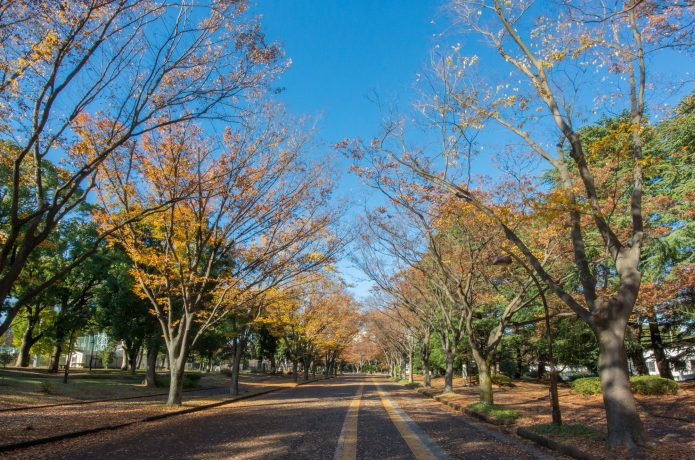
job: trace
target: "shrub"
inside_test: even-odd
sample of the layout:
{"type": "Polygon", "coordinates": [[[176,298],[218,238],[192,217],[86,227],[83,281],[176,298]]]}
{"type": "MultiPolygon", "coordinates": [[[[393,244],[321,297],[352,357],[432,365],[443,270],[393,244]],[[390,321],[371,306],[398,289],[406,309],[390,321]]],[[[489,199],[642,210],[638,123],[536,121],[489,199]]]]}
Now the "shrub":
{"type": "Polygon", "coordinates": [[[494,405],[485,404],[481,402],[479,402],[468,405],[468,408],[473,411],[484,414],[493,419],[501,422],[505,424],[510,424],[520,417],[520,414],[517,410],[511,409],[501,405],[494,405]]]}
{"type": "Polygon", "coordinates": [[[644,395],[659,395],[676,394],[678,391],[678,385],[675,381],[657,376],[632,376],[630,380],[633,392],[644,395]]]}
{"type": "Polygon", "coordinates": [[[42,393],[47,394],[52,394],[53,392],[53,388],[51,382],[46,380],[42,380],[40,383],[39,391],[42,393]]]}
{"type": "Polygon", "coordinates": [[[8,363],[9,365],[15,358],[13,357],[15,356],[10,353],[6,352],[2,352],[1,354],[0,352],[0,365],[1,363],[3,367],[6,367],[8,363]]]}
{"type": "MultiPolygon", "coordinates": [[[[184,374],[183,379],[183,389],[189,389],[196,388],[201,378],[201,374],[184,374]]],[[[164,377],[158,378],[156,383],[158,387],[168,387],[170,384],[170,376],[166,376],[164,377]]]]}
{"type": "Polygon", "coordinates": [[[510,387],[513,386],[511,379],[511,378],[503,374],[494,374],[491,378],[493,384],[500,386],[506,386],[510,387]]]}
{"type": "MultiPolygon", "coordinates": [[[[647,395],[661,395],[676,394],[678,390],[678,385],[675,381],[657,376],[631,376],[630,380],[633,392],[638,394],[647,395]]],[[[571,387],[580,394],[589,395],[601,394],[600,381],[598,377],[589,377],[576,380],[571,383],[571,387]]]]}
{"type": "Polygon", "coordinates": [[[571,388],[577,392],[584,395],[594,395],[601,394],[601,390],[600,381],[599,377],[586,377],[584,378],[580,378],[571,382],[571,388]]]}

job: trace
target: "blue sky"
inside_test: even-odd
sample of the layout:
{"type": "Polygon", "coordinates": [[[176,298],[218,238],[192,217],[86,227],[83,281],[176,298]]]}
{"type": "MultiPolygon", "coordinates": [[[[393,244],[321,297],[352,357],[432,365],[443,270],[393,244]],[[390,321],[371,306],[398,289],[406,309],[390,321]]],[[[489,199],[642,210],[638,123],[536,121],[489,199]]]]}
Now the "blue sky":
{"type": "MultiPolygon", "coordinates": [[[[253,10],[262,14],[262,27],[270,41],[279,41],[292,63],[277,85],[284,89],[279,98],[294,115],[308,115],[318,120],[317,138],[320,143],[320,154],[335,155],[331,147],[336,142],[347,137],[370,138],[379,133],[381,118],[378,106],[373,100],[374,93],[389,104],[395,104],[405,112],[413,98],[416,75],[425,67],[431,50],[442,27],[435,22],[441,14],[443,2],[430,0],[271,0],[258,3],[253,10]]],[[[341,173],[339,195],[349,196],[359,208],[359,202],[368,198],[359,180],[347,172],[349,165],[344,159],[337,158],[341,173]]],[[[354,292],[361,297],[366,296],[370,285],[358,271],[351,268],[348,261],[339,263],[339,269],[354,286],[354,292]]]]}

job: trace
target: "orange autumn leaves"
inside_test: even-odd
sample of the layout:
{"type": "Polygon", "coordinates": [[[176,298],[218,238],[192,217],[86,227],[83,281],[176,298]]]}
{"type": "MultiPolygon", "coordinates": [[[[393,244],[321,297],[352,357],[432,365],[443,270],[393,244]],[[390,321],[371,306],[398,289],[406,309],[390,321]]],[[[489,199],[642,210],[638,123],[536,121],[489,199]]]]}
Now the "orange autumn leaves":
{"type": "Polygon", "coordinates": [[[96,217],[112,243],[122,246],[133,262],[132,272],[137,282],[137,293],[150,301],[155,315],[167,330],[173,324],[200,324],[205,328],[264,296],[267,291],[306,271],[319,270],[331,261],[339,244],[331,229],[336,216],[324,207],[332,185],[317,168],[302,162],[302,133],[288,129],[269,106],[241,128],[228,128],[219,140],[204,133],[198,125],[191,123],[166,126],[146,134],[140,142],[127,145],[112,154],[99,172],[97,188],[103,209],[96,217]]]}

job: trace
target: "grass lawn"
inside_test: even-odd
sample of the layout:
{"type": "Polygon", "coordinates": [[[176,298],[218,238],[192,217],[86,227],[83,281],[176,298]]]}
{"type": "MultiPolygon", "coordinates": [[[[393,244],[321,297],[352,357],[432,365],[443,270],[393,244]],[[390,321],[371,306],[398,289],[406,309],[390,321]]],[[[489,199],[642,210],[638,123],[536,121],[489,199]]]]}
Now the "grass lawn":
{"type": "MultiPolygon", "coordinates": [[[[118,370],[96,370],[91,373],[81,370],[77,370],[71,373],[67,384],[63,384],[63,374],[49,374],[45,370],[23,371],[3,368],[0,372],[0,409],[49,404],[138,396],[146,396],[166,392],[166,388],[150,388],[143,385],[144,375],[141,371],[134,375],[118,370]]],[[[203,374],[198,383],[198,388],[204,388],[225,386],[229,384],[229,377],[219,374],[203,374]]],[[[166,372],[158,373],[163,379],[168,376],[166,372]]]]}

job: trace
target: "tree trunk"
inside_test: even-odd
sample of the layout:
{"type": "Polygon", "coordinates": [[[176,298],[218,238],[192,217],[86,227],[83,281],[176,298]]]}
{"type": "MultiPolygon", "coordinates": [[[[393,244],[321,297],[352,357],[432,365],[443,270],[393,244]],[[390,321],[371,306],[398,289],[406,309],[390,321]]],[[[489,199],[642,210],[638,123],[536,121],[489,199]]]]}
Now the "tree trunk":
{"type": "Polygon", "coordinates": [[[238,338],[235,345],[234,350],[234,354],[232,364],[232,370],[231,395],[239,395],[239,376],[240,366],[243,355],[243,349],[245,348],[245,344],[243,343],[241,338],[238,338]]]}
{"type": "Polygon", "coordinates": [[[490,361],[491,356],[485,356],[479,351],[472,347],[472,354],[478,368],[479,386],[479,394],[480,402],[491,405],[494,403],[492,385],[492,381],[490,371],[490,361]]]}
{"type": "Polygon", "coordinates": [[[309,358],[305,357],[304,359],[303,357],[303,378],[305,382],[309,380],[309,368],[310,362],[309,358]]]}
{"type": "Polygon", "coordinates": [[[628,356],[632,362],[635,372],[639,375],[647,375],[649,374],[646,362],[644,358],[644,349],[641,344],[642,332],[642,323],[640,319],[638,319],[628,325],[628,329],[634,341],[634,344],[628,352],[628,356]]]}
{"type": "Polygon", "coordinates": [[[423,376],[423,384],[425,388],[431,387],[430,364],[429,365],[430,348],[429,343],[430,339],[430,335],[429,331],[425,333],[423,342],[421,345],[420,352],[424,375],[423,376]]]}
{"type": "Polygon", "coordinates": [[[129,348],[124,341],[123,343],[122,341],[122,356],[120,369],[123,370],[127,370],[128,368],[128,362],[129,348]]]}
{"type": "Polygon", "coordinates": [[[136,372],[138,355],[141,348],[133,346],[131,350],[129,350],[128,357],[128,361],[130,374],[134,375],[136,372]]]}
{"type": "Polygon", "coordinates": [[[18,367],[29,367],[30,353],[31,348],[35,342],[32,338],[32,333],[34,327],[31,321],[30,321],[23,335],[21,344],[17,358],[16,365],[18,367]]]}
{"type": "Polygon", "coordinates": [[[185,364],[186,360],[184,356],[177,357],[169,356],[170,380],[169,391],[167,401],[167,405],[181,405],[182,401],[183,383],[183,377],[185,369],[185,364]]]}
{"type": "Polygon", "coordinates": [[[653,352],[654,356],[660,376],[664,378],[673,379],[673,377],[668,360],[667,360],[664,349],[663,341],[655,313],[652,307],[648,313],[648,322],[653,352]]]}
{"type": "Polygon", "coordinates": [[[51,362],[49,370],[50,373],[56,373],[59,371],[60,357],[62,353],[62,338],[58,336],[55,349],[51,362]]]}
{"type": "Polygon", "coordinates": [[[294,359],[292,361],[292,368],[293,380],[294,382],[298,382],[298,360],[294,359]]]}
{"type": "Polygon", "coordinates": [[[454,366],[453,366],[455,355],[455,350],[445,350],[446,369],[445,371],[444,386],[443,393],[453,393],[453,388],[454,366]]]}
{"type": "Polygon", "coordinates": [[[413,383],[414,382],[413,369],[413,349],[411,348],[410,347],[408,356],[409,364],[409,368],[408,379],[409,383],[413,383]]]}
{"type": "Polygon", "coordinates": [[[156,376],[156,367],[159,345],[157,342],[155,345],[153,340],[151,340],[147,349],[146,362],[146,369],[145,382],[147,387],[157,387],[156,376]]]}
{"type": "Polygon", "coordinates": [[[522,371],[523,363],[522,350],[520,345],[515,350],[516,354],[515,359],[516,357],[514,376],[514,378],[519,379],[522,377],[522,371]]]}
{"type": "Polygon", "coordinates": [[[624,344],[625,321],[618,319],[606,319],[593,325],[599,344],[599,372],[608,427],[608,447],[613,448],[623,446],[632,449],[645,443],[646,437],[637,409],[628,376],[627,359],[624,344]]]}

